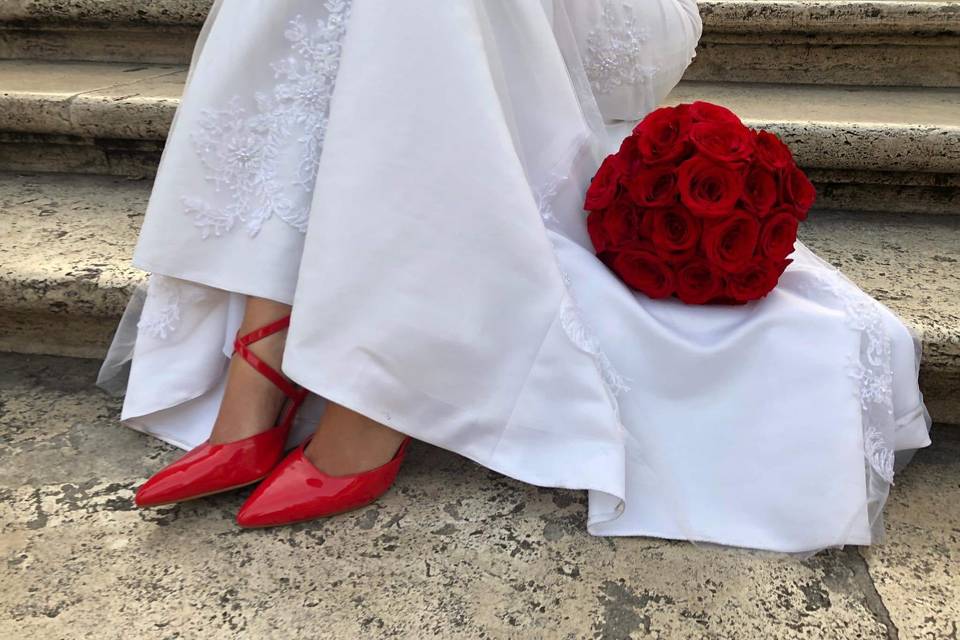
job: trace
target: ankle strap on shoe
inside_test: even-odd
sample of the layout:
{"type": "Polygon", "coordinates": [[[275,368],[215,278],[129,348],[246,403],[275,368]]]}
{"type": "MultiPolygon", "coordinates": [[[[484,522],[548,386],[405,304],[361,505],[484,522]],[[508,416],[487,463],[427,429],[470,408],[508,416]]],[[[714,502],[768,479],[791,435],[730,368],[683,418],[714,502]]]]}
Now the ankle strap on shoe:
{"type": "Polygon", "coordinates": [[[247,334],[237,337],[234,343],[235,353],[237,353],[258,372],[269,380],[276,386],[289,398],[295,403],[302,403],[309,391],[291,382],[278,371],[265,362],[250,350],[249,346],[265,338],[280,332],[288,328],[290,324],[290,315],[259,328],[247,334]]]}

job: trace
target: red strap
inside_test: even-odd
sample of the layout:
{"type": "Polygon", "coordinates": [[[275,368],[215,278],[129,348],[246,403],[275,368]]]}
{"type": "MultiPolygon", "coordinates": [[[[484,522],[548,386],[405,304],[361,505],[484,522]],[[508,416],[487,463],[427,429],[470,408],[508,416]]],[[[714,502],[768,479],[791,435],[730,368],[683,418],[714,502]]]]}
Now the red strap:
{"type": "Polygon", "coordinates": [[[240,354],[251,366],[275,385],[289,398],[295,403],[300,404],[308,394],[307,390],[295,385],[285,378],[282,374],[266,363],[250,350],[248,346],[279,332],[289,327],[290,321],[289,315],[276,321],[242,336],[237,337],[234,344],[236,353],[240,354]]]}

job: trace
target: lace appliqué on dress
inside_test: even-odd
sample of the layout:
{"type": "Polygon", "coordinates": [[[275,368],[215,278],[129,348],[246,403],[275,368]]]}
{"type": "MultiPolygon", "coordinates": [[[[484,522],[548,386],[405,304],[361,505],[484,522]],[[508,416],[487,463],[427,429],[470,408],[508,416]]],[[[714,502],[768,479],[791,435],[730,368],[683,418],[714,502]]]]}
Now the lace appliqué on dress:
{"type": "MultiPolygon", "coordinates": [[[[566,289],[566,294],[560,314],[561,325],[568,338],[577,348],[593,357],[609,393],[614,398],[630,389],[629,380],[620,374],[603,351],[599,340],[584,320],[574,294],[572,282],[568,274],[561,269],[561,273],[566,289]]],[[[570,177],[554,173],[542,188],[534,193],[541,217],[548,228],[558,222],[553,210],[553,203],[561,187],[570,177]]]]}
{"type": "Polygon", "coordinates": [[[649,39],[649,30],[639,25],[630,3],[624,2],[620,11],[616,7],[616,0],[603,0],[600,23],[587,36],[585,59],[585,70],[596,93],[600,95],[608,94],[622,87],[648,83],[658,70],[657,67],[644,63],[642,52],[644,43],[649,39]]]}
{"type": "Polygon", "coordinates": [[[270,92],[256,94],[253,108],[246,107],[240,97],[233,98],[224,109],[204,111],[193,137],[195,149],[207,171],[206,179],[219,191],[228,194],[228,205],[216,206],[199,198],[183,197],[184,209],[200,230],[203,238],[223,236],[240,222],[251,237],[256,236],[266,221],[275,216],[301,232],[305,232],[309,216],[310,196],[314,186],[329,117],[329,109],[341,57],[341,43],[349,16],[350,0],[327,0],[324,5],[329,15],[312,26],[299,16],[290,23],[284,35],[291,52],[290,57],[272,65],[277,81],[270,92]],[[297,168],[287,167],[290,150],[296,153],[297,168]]]}
{"type": "Polygon", "coordinates": [[[884,326],[882,305],[862,291],[837,270],[833,271],[834,278],[829,278],[820,273],[812,272],[819,286],[834,295],[842,303],[847,325],[861,336],[860,351],[858,357],[848,364],[848,373],[857,383],[857,393],[861,408],[864,445],[864,454],[871,468],[887,483],[894,484],[894,444],[884,434],[892,434],[894,429],[892,340],[884,326]]]}
{"type": "Polygon", "coordinates": [[[150,277],[147,287],[147,301],[137,326],[140,331],[156,339],[165,339],[175,331],[180,321],[180,311],[179,290],[170,278],[155,275],[150,277]]]}

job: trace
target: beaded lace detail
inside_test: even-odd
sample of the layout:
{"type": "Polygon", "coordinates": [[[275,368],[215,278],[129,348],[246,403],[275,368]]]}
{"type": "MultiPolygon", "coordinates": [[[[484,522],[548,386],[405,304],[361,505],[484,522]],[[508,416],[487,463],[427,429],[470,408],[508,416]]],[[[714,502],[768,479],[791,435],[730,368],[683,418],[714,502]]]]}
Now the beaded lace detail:
{"type": "Polygon", "coordinates": [[[194,147],[207,171],[206,179],[219,191],[227,194],[226,205],[191,197],[183,197],[183,205],[204,238],[224,235],[240,223],[251,237],[256,236],[266,221],[275,216],[301,232],[306,232],[310,202],[328,123],[329,109],[341,57],[341,44],[349,16],[350,0],[325,0],[328,16],[312,25],[300,16],[290,22],[284,34],[291,55],[272,66],[277,81],[269,92],[257,93],[254,107],[247,107],[238,95],[222,109],[203,110],[193,138],[194,147]]]}
{"type": "Polygon", "coordinates": [[[632,5],[628,2],[623,2],[621,10],[616,8],[616,0],[603,0],[600,23],[588,34],[585,55],[585,70],[595,92],[599,95],[609,94],[622,87],[648,83],[658,70],[657,66],[645,64],[642,53],[644,44],[649,38],[649,29],[638,24],[632,5]]]}

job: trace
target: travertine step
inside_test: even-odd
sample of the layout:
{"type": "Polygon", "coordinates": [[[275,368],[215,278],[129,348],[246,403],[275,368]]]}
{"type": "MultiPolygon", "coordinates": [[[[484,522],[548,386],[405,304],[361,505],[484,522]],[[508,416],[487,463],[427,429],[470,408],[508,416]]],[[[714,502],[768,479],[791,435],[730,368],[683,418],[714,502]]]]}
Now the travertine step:
{"type": "MultiPolygon", "coordinates": [[[[957,0],[700,0],[700,10],[705,24],[699,57],[687,76],[694,80],[833,84],[925,86],[960,86],[960,12],[957,0]]],[[[187,63],[194,39],[213,0],[9,0],[0,6],[0,58],[170,63],[187,63]]]]}
{"type": "MultiPolygon", "coordinates": [[[[92,357],[101,357],[132,289],[144,276],[130,266],[129,260],[149,190],[149,182],[107,177],[46,174],[23,176],[0,174],[0,309],[0,350],[92,357]]],[[[938,422],[960,423],[960,309],[960,217],[895,214],[861,214],[817,212],[802,230],[808,245],[842,269],[863,288],[898,312],[924,339],[923,385],[931,408],[938,422]]]]}
{"type": "MultiPolygon", "coordinates": [[[[833,209],[947,214],[960,212],[960,89],[851,87],[763,84],[683,82],[668,101],[708,100],[732,107],[751,124],[778,131],[794,149],[800,163],[810,170],[821,191],[820,207],[833,209]]],[[[180,66],[101,63],[65,63],[0,61],[0,170],[74,172],[144,177],[153,174],[187,74],[180,66]]]]}
{"type": "Polygon", "coordinates": [[[697,58],[686,77],[692,80],[890,86],[960,87],[960,3],[956,0],[698,0],[705,27],[697,58]]]}
{"type": "Polygon", "coordinates": [[[188,61],[196,38],[213,0],[6,0],[0,4],[0,58],[23,59],[113,61],[183,64],[188,61]]]}

